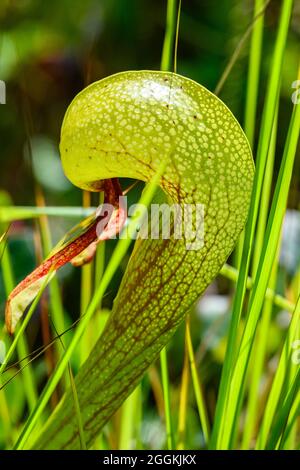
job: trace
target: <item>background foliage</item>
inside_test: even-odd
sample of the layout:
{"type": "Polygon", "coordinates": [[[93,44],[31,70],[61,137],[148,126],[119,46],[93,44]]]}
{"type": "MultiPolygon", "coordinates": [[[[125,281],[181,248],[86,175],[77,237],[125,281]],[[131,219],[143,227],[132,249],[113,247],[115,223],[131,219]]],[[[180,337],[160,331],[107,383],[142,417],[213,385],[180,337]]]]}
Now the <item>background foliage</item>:
{"type": "MultiPolygon", "coordinates": [[[[89,83],[119,71],[133,69],[159,69],[165,30],[166,2],[159,0],[55,0],[48,2],[33,0],[3,0],[0,5],[0,78],[7,84],[7,105],[0,105],[0,129],[1,149],[0,204],[23,206],[78,206],[99,203],[94,195],[91,200],[68,182],[62,173],[58,150],[60,127],[66,108],[76,93],[89,83]]],[[[253,1],[183,0],[180,27],[177,72],[192,78],[213,91],[235,48],[253,17],[253,1]]],[[[210,423],[213,419],[229,327],[234,283],[227,277],[219,276],[191,313],[192,341],[210,423]]],[[[117,413],[97,443],[97,448],[162,448],[167,445],[164,400],[159,368],[157,363],[150,371],[128,406],[117,413]],[[134,405],[140,411],[136,415],[134,405]]],[[[26,339],[12,362],[16,361],[49,342],[58,329],[60,333],[79,317],[88,301],[94,283],[93,266],[81,270],[66,266],[59,274],[59,288],[57,283],[43,297],[27,329],[26,339]],[[56,314],[59,308],[63,310],[63,315],[56,314]]],[[[0,280],[0,321],[2,326],[7,289],[8,264],[10,269],[12,285],[26,276],[50,249],[50,245],[58,240],[79,219],[70,217],[50,217],[15,221],[9,231],[10,262],[2,265],[0,280]]],[[[0,418],[0,448],[11,447],[61,351],[58,340],[54,347],[49,349],[12,380],[1,395],[0,418]]],[[[203,448],[205,434],[200,424],[195,396],[185,359],[184,324],[168,347],[168,359],[172,420],[177,447],[203,448]]],[[[273,273],[272,285],[276,291],[292,303],[296,303],[300,284],[300,161],[298,147],[290,188],[277,270],[273,273]]],[[[295,1],[282,67],[274,170],[270,187],[273,194],[285,143],[291,112],[291,84],[297,77],[300,28],[300,4],[295,1]]],[[[246,447],[253,446],[252,437],[267,399],[290,317],[286,310],[271,303],[266,348],[256,399],[260,403],[250,436],[243,439],[246,447]]],[[[282,1],[272,0],[266,11],[253,147],[256,151],[272,54],[282,1]]],[[[246,87],[249,53],[249,40],[245,45],[221,92],[220,96],[243,125],[245,118],[246,87]]],[[[93,330],[87,333],[92,341],[98,336],[116,294],[129,254],[120,265],[102,304],[103,310],[97,313],[93,330]]],[[[75,373],[90,348],[85,340],[71,360],[75,373]]],[[[295,424],[287,447],[299,447],[299,432],[295,424]]],[[[53,396],[47,412],[55,405],[65,386],[66,376],[53,396]]],[[[142,187],[141,183],[128,193],[131,200],[136,202],[142,187]]],[[[18,364],[6,371],[2,381],[17,373],[22,367],[18,364]]],[[[104,251],[107,262],[116,242],[109,241],[104,251]]],[[[255,359],[253,355],[248,377],[253,378],[255,359]]],[[[9,340],[4,332],[0,337],[9,347],[9,340]]],[[[96,282],[103,268],[97,263],[96,282]]],[[[132,183],[126,180],[121,184],[125,189],[132,183]]],[[[71,336],[70,332],[64,336],[65,345],[71,336]]],[[[243,319],[237,333],[242,335],[243,319]]],[[[230,261],[235,266],[237,255],[230,261]]],[[[245,412],[240,422],[245,424],[245,412]]]]}

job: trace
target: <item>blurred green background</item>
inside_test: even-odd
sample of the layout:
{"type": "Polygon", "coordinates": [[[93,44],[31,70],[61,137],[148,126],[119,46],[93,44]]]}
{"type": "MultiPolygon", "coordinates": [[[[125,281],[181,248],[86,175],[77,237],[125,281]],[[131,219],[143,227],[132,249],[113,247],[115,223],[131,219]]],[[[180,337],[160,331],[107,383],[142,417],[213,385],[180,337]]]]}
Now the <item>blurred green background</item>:
{"type": "MultiPolygon", "coordinates": [[[[159,69],[165,29],[166,0],[29,0],[0,0],[0,80],[5,81],[7,89],[6,104],[0,106],[0,204],[6,204],[10,197],[13,205],[36,205],[36,184],[40,184],[47,206],[74,206],[82,204],[82,193],[68,182],[62,172],[58,151],[60,128],[64,114],[72,98],[86,85],[116,72],[137,69],[159,69]]],[[[253,0],[183,0],[178,47],[178,72],[191,78],[213,91],[233,52],[252,19],[253,0]]],[[[224,352],[224,336],[229,316],[224,314],[230,309],[229,296],[231,283],[220,277],[210,289],[212,301],[198,305],[198,316],[192,317],[197,326],[193,330],[196,343],[205,336],[209,328],[214,324],[208,343],[203,342],[198,351],[199,360],[206,356],[202,377],[208,388],[208,402],[213,403],[224,352]]],[[[300,20],[300,1],[296,1],[285,56],[282,80],[278,138],[276,153],[276,169],[279,165],[291,110],[292,83],[296,78],[299,55],[300,20]]],[[[19,221],[10,228],[9,243],[16,279],[20,280],[34,268],[40,257],[35,223],[19,221]]],[[[300,258],[298,234],[300,234],[299,210],[300,190],[299,183],[300,161],[298,157],[290,193],[289,207],[292,211],[292,229],[286,228],[287,233],[295,233],[294,245],[287,241],[285,251],[282,255],[279,291],[283,291],[286,277],[295,273],[300,258]]],[[[248,40],[221,93],[221,97],[243,126],[249,44],[248,40]]],[[[267,74],[276,31],[281,1],[272,0],[266,11],[262,65],[257,116],[262,115],[262,106],[267,84],[267,74]]],[[[80,313],[80,270],[67,266],[59,274],[66,316],[74,320],[80,313]]],[[[175,388],[180,379],[184,344],[182,328],[177,334],[172,344],[171,378],[175,388]]],[[[50,218],[50,224],[53,241],[57,241],[77,220],[50,218]]],[[[104,300],[104,307],[110,308],[122,274],[121,268],[104,300]]],[[[37,315],[29,333],[30,348],[40,345],[37,315]]],[[[159,429],[154,427],[145,430],[152,446],[158,446],[159,429]]],[[[2,325],[5,300],[3,284],[0,278],[0,319],[2,325]]],[[[276,348],[278,332],[275,326],[269,348],[276,348]]],[[[141,184],[130,192],[131,201],[136,200],[141,189],[141,184]]],[[[115,243],[109,241],[106,253],[108,259],[115,243]]],[[[190,435],[191,448],[199,437],[190,435]]],[[[191,430],[197,418],[196,413],[191,418],[191,430]]],[[[130,185],[130,181],[122,181],[124,188],[130,185]]]]}
{"type": "MultiPolygon", "coordinates": [[[[47,2],[40,0],[2,0],[0,6],[0,79],[6,82],[7,92],[7,104],[0,107],[1,169],[0,189],[8,192],[16,205],[35,205],[34,180],[43,188],[47,205],[81,205],[81,193],[66,180],[61,169],[58,150],[60,128],[65,111],[73,97],[87,84],[119,71],[137,69],[159,69],[165,28],[166,0],[54,0],[47,2]],[[29,135],[31,139],[32,160],[28,149],[29,135]]],[[[251,21],[253,4],[252,0],[187,0],[183,0],[178,51],[178,72],[192,78],[213,91],[234,49],[251,21]]],[[[295,2],[294,14],[286,52],[282,85],[279,135],[277,149],[278,161],[281,157],[290,109],[291,85],[295,78],[299,48],[300,22],[300,2],[295,2]]],[[[221,92],[221,97],[243,125],[249,40],[221,92]]],[[[270,55],[274,41],[280,4],[280,0],[272,0],[266,12],[263,56],[258,115],[261,116],[261,108],[265,92],[270,55]]],[[[35,263],[25,248],[19,246],[16,264],[18,279],[22,277],[35,263]]],[[[24,241],[30,238],[30,224],[14,228],[24,241]]],[[[54,238],[58,239],[65,231],[66,225],[63,220],[56,220],[54,238]]],[[[291,198],[291,206],[296,208],[299,194],[295,178],[291,198]]],[[[299,163],[295,172],[300,170],[299,163]]]]}

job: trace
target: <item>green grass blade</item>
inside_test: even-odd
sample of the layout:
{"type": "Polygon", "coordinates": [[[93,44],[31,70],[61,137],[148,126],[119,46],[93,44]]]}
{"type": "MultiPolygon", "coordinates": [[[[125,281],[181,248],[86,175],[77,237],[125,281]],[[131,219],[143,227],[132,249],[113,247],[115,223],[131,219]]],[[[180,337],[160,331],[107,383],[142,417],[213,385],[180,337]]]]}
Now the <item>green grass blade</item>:
{"type": "Polygon", "coordinates": [[[50,271],[46,277],[40,289],[39,290],[37,295],[30,307],[23,321],[20,326],[17,326],[13,341],[6,354],[3,362],[0,367],[0,377],[4,373],[7,366],[14,353],[21,338],[35,310],[44,291],[48,283],[49,278],[53,272],[50,271]]]}
{"type": "MultiPolygon", "coordinates": [[[[29,410],[33,410],[37,400],[37,389],[33,372],[31,365],[27,365],[29,366],[22,370],[22,374],[24,385],[24,390],[27,401],[28,402],[29,410]]],[[[2,256],[1,265],[4,283],[6,294],[8,296],[15,286],[13,271],[8,246],[6,245],[5,249],[2,256]]],[[[28,356],[28,347],[25,335],[20,335],[19,340],[16,344],[18,355],[19,360],[24,357],[28,356]]],[[[7,355],[0,369],[0,377],[3,364],[8,362],[7,355]]]]}
{"type": "MultiPolygon", "coordinates": [[[[252,360],[255,361],[255,367],[252,368],[249,380],[250,384],[249,388],[247,408],[245,422],[244,426],[242,443],[241,447],[246,450],[250,448],[252,440],[254,436],[254,430],[257,423],[257,419],[259,412],[259,386],[263,372],[264,365],[267,346],[269,328],[270,327],[273,304],[272,300],[265,300],[265,301],[259,326],[256,343],[253,348],[252,356],[252,360]]],[[[277,271],[278,253],[273,267],[270,279],[270,285],[274,286],[276,285],[277,271]]]]}
{"type": "MultiPolygon", "coordinates": [[[[300,393],[298,393],[292,407],[288,421],[280,442],[279,449],[284,449],[286,448],[286,444],[290,436],[294,429],[295,429],[297,433],[297,420],[299,419],[300,413],[300,393]]],[[[297,443],[295,442],[292,447],[290,446],[286,449],[292,449],[296,448],[297,443]]]]}
{"type": "Polygon", "coordinates": [[[277,418],[273,423],[269,439],[266,446],[266,450],[270,450],[275,449],[280,437],[285,429],[291,409],[295,399],[297,392],[299,392],[300,368],[298,368],[296,373],[293,379],[292,383],[284,401],[279,411],[277,418]]]}
{"type": "MultiPolygon", "coordinates": [[[[120,239],[107,267],[100,284],[95,291],[94,295],[85,314],[82,318],[78,326],[70,343],[66,349],[65,354],[58,363],[54,372],[40,396],[34,411],[30,416],[14,448],[20,449],[23,448],[32,431],[48,402],[59,381],[62,376],[73,353],[95,311],[120,263],[127,251],[132,241],[130,237],[120,239]]],[[[144,191],[139,204],[143,204],[148,207],[157,189],[157,185],[168,161],[166,161],[144,191]]],[[[136,226],[140,215],[137,210],[133,215],[128,227],[131,234],[131,230],[136,230],[136,226]]]]}
{"type": "MultiPolygon", "coordinates": [[[[58,334],[62,333],[65,329],[64,312],[58,281],[57,277],[53,277],[49,284],[49,297],[51,317],[51,324],[55,326],[52,329],[52,333],[55,335],[58,331],[58,334]]],[[[39,224],[44,258],[48,256],[53,248],[49,224],[48,220],[47,215],[39,216],[39,224]]],[[[62,357],[64,350],[61,341],[55,342],[55,351],[58,358],[62,357]]],[[[44,201],[41,192],[37,200],[42,204],[38,206],[42,208],[44,207],[44,201]]],[[[66,375],[62,380],[62,384],[65,388],[68,382],[66,375]]]]}
{"type": "Polygon", "coordinates": [[[168,371],[168,366],[167,353],[166,348],[163,348],[160,354],[160,358],[162,381],[163,390],[165,413],[166,430],[167,440],[167,447],[169,451],[175,448],[175,441],[173,427],[171,412],[170,397],[170,387],[168,371]]]}
{"type": "MultiPolygon", "coordinates": [[[[177,0],[168,0],[167,7],[167,13],[165,35],[161,61],[161,70],[171,71],[173,67],[175,72],[177,68],[177,54],[178,38],[181,4],[180,0],[177,7],[177,0]],[[173,49],[174,51],[174,57],[173,54],[173,49]]],[[[174,433],[171,416],[170,399],[170,388],[168,371],[167,352],[165,347],[160,353],[160,360],[164,401],[167,442],[168,449],[174,449],[175,443],[174,433]]]]}
{"type": "MultiPolygon", "coordinates": [[[[255,360],[255,364],[250,379],[250,387],[248,397],[248,406],[243,435],[242,448],[247,449],[249,448],[256,420],[258,401],[258,391],[264,363],[267,344],[268,334],[273,304],[273,298],[265,301],[256,342],[252,356],[255,360]]],[[[259,215],[254,249],[252,270],[254,278],[256,273],[261,255],[267,220],[273,175],[278,117],[278,105],[277,107],[273,127],[271,142],[267,161],[259,215]]],[[[279,256],[279,249],[277,249],[277,255],[272,270],[269,285],[273,290],[276,286],[277,270],[279,256]]]]}
{"type": "MultiPolygon", "coordinates": [[[[264,6],[264,0],[255,0],[253,18],[254,23],[251,38],[247,83],[245,110],[244,125],[244,130],[249,142],[251,148],[254,149],[254,142],[256,119],[257,102],[259,79],[261,63],[262,43],[263,37],[264,15],[264,11],[268,3],[268,1],[264,6]]],[[[241,235],[235,251],[235,264],[238,268],[241,260],[244,238],[244,230],[241,235]]]]}
{"type": "Polygon", "coordinates": [[[276,99],[277,105],[274,117],[270,144],[265,171],[264,180],[261,197],[260,207],[255,238],[255,243],[253,252],[252,271],[252,277],[254,278],[256,274],[262,250],[266,227],[269,210],[270,198],[272,187],[274,165],[276,145],[278,118],[279,96],[276,99]]]}
{"type": "Polygon", "coordinates": [[[187,347],[187,340],[185,336],[185,350],[181,380],[180,393],[179,406],[179,410],[177,434],[177,442],[176,449],[181,450],[185,450],[185,437],[187,425],[187,420],[188,398],[188,393],[190,380],[189,365],[189,359],[187,347]]]}
{"type": "MultiPolygon", "coordinates": [[[[0,390],[0,415],[2,427],[3,437],[7,446],[11,446],[13,443],[14,431],[14,427],[12,422],[11,422],[9,409],[8,404],[7,396],[6,395],[5,390],[0,390]]],[[[0,388],[2,384],[0,377],[0,388]]]]}
{"type": "Polygon", "coordinates": [[[243,49],[246,42],[252,31],[252,30],[256,23],[262,16],[264,12],[270,1],[271,0],[267,0],[261,9],[257,13],[239,41],[224,71],[215,88],[214,93],[217,95],[219,95],[233,68],[239,57],[241,52],[243,49]]]}
{"type": "MultiPolygon", "coordinates": [[[[255,131],[256,117],[257,103],[259,79],[261,62],[262,45],[264,21],[264,15],[262,14],[257,20],[253,28],[251,39],[249,58],[249,64],[247,82],[246,100],[245,109],[244,129],[252,149],[253,148],[255,131]]],[[[254,19],[264,7],[264,0],[255,0],[254,11],[254,19]]]]}
{"type": "Polygon", "coordinates": [[[225,415],[226,427],[227,431],[222,441],[222,447],[227,447],[232,440],[237,427],[239,403],[241,403],[243,395],[243,389],[244,381],[255,333],[261,310],[268,282],[278,245],[281,227],[285,211],[296,151],[300,129],[300,106],[294,106],[285,147],[268,222],[265,240],[259,265],[250,301],[249,311],[235,367],[234,368],[230,389],[230,400],[225,415]]]}
{"type": "Polygon", "coordinates": [[[0,209],[0,223],[7,223],[19,220],[33,219],[38,218],[42,216],[70,218],[80,218],[87,217],[94,213],[97,208],[95,207],[84,208],[80,207],[50,207],[52,206],[44,207],[18,206],[10,207],[2,206],[0,209]]]}
{"type": "Polygon", "coordinates": [[[227,349],[222,374],[211,441],[210,448],[215,448],[220,446],[224,429],[227,425],[224,410],[228,403],[228,397],[231,375],[237,350],[237,334],[246,288],[248,272],[259,205],[267,157],[272,134],[273,118],[276,107],[276,98],[279,92],[282,63],[293,2],[290,0],[284,0],[282,7],[278,32],[276,40],[267,93],[263,114],[258,149],[255,175],[248,219],[246,226],[242,258],[236,292],[234,300],[232,318],[229,332],[227,349]]]}
{"type": "Polygon", "coordinates": [[[276,410],[279,403],[280,397],[287,378],[287,370],[291,365],[291,351],[293,351],[292,346],[293,341],[298,338],[300,323],[300,295],[290,323],[289,329],[282,351],[279,362],[269,395],[262,422],[260,428],[257,441],[256,448],[260,450],[265,448],[276,410]]]}
{"type": "Polygon", "coordinates": [[[140,384],[130,396],[126,399],[121,408],[121,422],[120,427],[119,450],[133,450],[134,448],[133,444],[138,441],[138,437],[140,433],[141,421],[141,389],[140,384]]]}
{"type": "MultiPolygon", "coordinates": [[[[105,243],[99,243],[97,247],[96,259],[95,264],[95,278],[94,283],[95,281],[95,286],[98,286],[103,276],[104,271],[105,267],[105,243]]],[[[100,205],[104,203],[104,193],[100,193],[99,198],[99,205],[100,205]]],[[[99,309],[102,308],[100,304],[99,309]]]]}
{"type": "Polygon", "coordinates": [[[78,427],[81,450],[87,450],[87,448],[84,435],[84,430],[82,421],[81,416],[80,406],[77,393],[76,386],[73,375],[72,370],[70,363],[69,362],[68,367],[69,375],[73,398],[75,411],[77,418],[78,427]]]}
{"type": "MultiPolygon", "coordinates": [[[[80,297],[80,314],[83,315],[86,310],[88,306],[92,296],[93,284],[93,277],[94,265],[93,261],[81,266],[81,274],[80,297]]],[[[80,353],[80,362],[83,363],[88,356],[90,352],[91,346],[90,336],[92,335],[91,328],[89,324],[81,340],[80,353]]],[[[88,208],[91,204],[91,197],[89,192],[83,191],[83,207],[88,208]]]]}
{"type": "Polygon", "coordinates": [[[173,68],[173,58],[174,42],[176,30],[177,5],[177,0],[168,0],[167,5],[166,25],[165,36],[163,46],[161,62],[161,70],[168,71],[173,68]]]}
{"type": "MultiPolygon", "coordinates": [[[[274,303],[273,304],[284,310],[286,310],[292,314],[295,309],[295,304],[286,298],[281,295],[276,293],[271,287],[268,287],[265,294],[265,299],[270,300],[274,303]]],[[[237,282],[239,274],[238,270],[232,266],[225,264],[222,268],[220,272],[221,275],[232,281],[237,282]]],[[[246,287],[249,291],[253,288],[254,280],[250,276],[247,278],[246,287]]]]}

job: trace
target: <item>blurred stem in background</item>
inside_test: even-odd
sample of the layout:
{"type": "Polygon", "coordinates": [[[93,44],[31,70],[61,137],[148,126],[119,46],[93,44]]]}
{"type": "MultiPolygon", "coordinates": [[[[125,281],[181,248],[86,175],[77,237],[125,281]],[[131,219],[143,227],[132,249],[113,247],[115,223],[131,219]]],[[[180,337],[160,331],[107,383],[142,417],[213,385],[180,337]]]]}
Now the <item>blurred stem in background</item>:
{"type": "MultiPolygon", "coordinates": [[[[168,0],[167,5],[167,12],[165,34],[161,60],[161,70],[166,71],[171,71],[175,68],[176,70],[177,56],[177,50],[179,26],[181,7],[181,0],[168,0]]],[[[166,432],[167,438],[167,449],[175,449],[175,438],[172,420],[170,397],[170,385],[168,369],[167,347],[164,347],[160,354],[160,360],[163,390],[165,409],[166,432]]]]}
{"type": "Polygon", "coordinates": [[[176,27],[179,8],[178,4],[178,0],[167,0],[167,9],[166,22],[165,35],[162,52],[161,63],[161,70],[166,71],[172,71],[174,66],[174,57],[173,53],[175,46],[176,27]]]}
{"type": "MultiPolygon", "coordinates": [[[[227,295],[233,282],[236,291],[230,328],[226,327],[227,316],[222,317],[222,326],[207,341],[207,319],[191,314],[194,329],[186,322],[184,361],[181,370],[183,328],[178,331],[178,344],[173,341],[161,356],[161,375],[154,364],[148,375],[107,425],[94,445],[93,449],[124,448],[206,448],[208,440],[210,448],[278,448],[289,449],[298,448],[300,396],[297,392],[297,366],[291,362],[294,341],[300,335],[299,298],[300,274],[299,265],[293,275],[279,260],[281,231],[274,215],[272,227],[278,235],[277,245],[275,235],[267,247],[267,220],[270,213],[270,202],[284,144],[285,132],[290,116],[290,85],[295,78],[299,18],[294,15],[287,48],[285,39],[292,1],[276,2],[253,0],[252,22],[248,14],[250,3],[238,4],[234,1],[219,2],[217,11],[208,1],[195,10],[191,2],[183,2],[180,50],[180,71],[213,90],[222,63],[227,60],[230,43],[245,30],[219,82],[220,88],[230,76],[224,88],[224,100],[240,121],[244,121],[244,129],[256,157],[257,176],[245,241],[242,235],[234,260],[235,267],[225,264],[214,287],[227,295]],[[206,339],[205,362],[195,364],[193,346],[206,339]],[[245,84],[243,51],[251,32],[251,38],[247,80],[245,84]],[[260,129],[261,103],[259,85],[263,91],[267,73],[270,77],[267,87],[262,123],[260,129]],[[208,415],[213,416],[222,363],[223,371],[211,437],[208,415]],[[292,320],[287,330],[280,322],[282,317],[292,320]],[[266,260],[272,243],[273,265],[266,260]],[[273,61],[269,60],[277,32],[273,61]],[[259,144],[256,152],[256,137],[259,133],[259,144]],[[226,341],[228,351],[223,365],[226,341]],[[282,5],[278,30],[276,25],[282,5]],[[237,18],[246,12],[238,25],[237,18]]],[[[3,187],[21,204],[32,203],[32,189],[39,177],[19,161],[24,142],[24,124],[15,95],[19,92],[28,98],[36,126],[35,131],[56,141],[62,116],[71,98],[88,82],[127,68],[157,68],[157,54],[164,31],[161,70],[176,70],[176,54],[178,31],[178,0],[151,4],[151,12],[146,0],[136,0],[131,3],[106,0],[99,2],[74,0],[71,11],[67,1],[55,0],[52,4],[45,3],[29,8],[8,2],[9,19],[0,37],[0,79],[9,80],[10,98],[0,117],[1,130],[3,187]],[[91,37],[95,47],[89,63],[90,79],[83,79],[82,64],[87,62],[86,50],[91,48],[91,37]],[[20,73],[33,77],[24,85],[20,79],[20,73]],[[40,35],[36,37],[36,19],[31,13],[38,14],[40,35]],[[162,7],[166,7],[166,28],[163,32],[164,15],[162,7]],[[64,18],[62,28],[59,17],[64,18]]],[[[56,193],[45,188],[46,199],[53,207],[43,207],[44,202],[36,200],[38,207],[0,207],[0,222],[5,224],[18,219],[9,250],[3,251],[1,292],[6,293],[14,286],[14,278],[26,274],[28,267],[19,254],[19,247],[26,247],[26,231],[32,233],[31,224],[22,221],[37,218],[45,257],[52,248],[51,238],[57,236],[56,224],[66,228],[71,217],[86,217],[96,210],[89,207],[89,196],[85,194],[82,208],[72,206],[80,203],[76,190],[69,188],[56,193]],[[48,220],[45,216],[59,216],[49,230],[48,220]],[[15,241],[21,244],[13,252],[15,241]]],[[[121,261],[124,245],[113,256],[116,262],[105,265],[105,247],[111,244],[100,243],[94,265],[82,267],[80,309],[78,292],[69,294],[69,280],[63,285],[67,308],[73,316],[80,310],[80,327],[66,336],[66,353],[76,368],[87,355],[105,324],[110,312],[102,310],[102,295],[106,292],[106,305],[111,305],[119,280],[110,281],[115,268],[123,272],[121,261]],[[112,290],[106,291],[109,281],[112,290]]],[[[0,365],[4,388],[0,393],[0,444],[9,447],[15,442],[25,416],[15,418],[15,387],[20,388],[26,408],[32,410],[37,399],[37,384],[47,377],[44,358],[31,364],[32,356],[27,359],[25,328],[37,305],[38,298],[30,308],[8,349],[4,364],[0,365]],[[11,364],[17,344],[18,362],[11,364]],[[20,372],[20,376],[10,385],[9,380],[20,372]]],[[[53,357],[58,363],[24,429],[19,443],[22,448],[27,438],[34,439],[41,429],[38,417],[52,409],[46,406],[58,383],[68,386],[67,364],[62,347],[56,339],[53,357]]],[[[63,307],[58,280],[53,278],[48,295],[40,302],[45,305],[43,327],[62,333],[69,319],[63,307]],[[55,325],[48,325],[48,311],[55,325]]],[[[298,168],[294,168],[294,184],[290,188],[289,207],[299,214],[298,168]]],[[[39,322],[34,318],[28,334],[32,346],[31,333],[39,322]]],[[[52,162],[49,157],[45,170],[49,179],[52,162]]],[[[80,424],[80,411],[76,405],[75,389],[74,405],[80,424]]],[[[33,260],[36,253],[31,247],[30,255],[33,260]]],[[[0,5],[0,18],[6,7],[0,5]]],[[[291,248],[292,257],[298,254],[291,248]]],[[[295,116],[293,134],[295,139],[295,116]]]]}
{"type": "MultiPolygon", "coordinates": [[[[263,38],[264,18],[264,14],[261,14],[257,19],[254,25],[251,37],[247,83],[244,124],[244,130],[252,149],[254,148],[255,127],[256,127],[257,102],[259,87],[259,81],[261,66],[261,62],[263,38]]],[[[265,2],[264,0],[255,0],[253,15],[254,19],[262,11],[269,2],[265,2]]]]}
{"type": "MultiPolygon", "coordinates": [[[[259,88],[259,80],[261,68],[261,61],[263,41],[264,15],[264,11],[270,1],[265,2],[264,0],[255,0],[253,15],[253,22],[257,18],[254,24],[251,36],[250,50],[249,55],[246,97],[244,123],[244,130],[252,150],[255,156],[254,141],[257,119],[257,104],[259,88]]],[[[244,232],[243,230],[235,250],[235,264],[238,269],[241,261],[244,238],[244,232]]]]}

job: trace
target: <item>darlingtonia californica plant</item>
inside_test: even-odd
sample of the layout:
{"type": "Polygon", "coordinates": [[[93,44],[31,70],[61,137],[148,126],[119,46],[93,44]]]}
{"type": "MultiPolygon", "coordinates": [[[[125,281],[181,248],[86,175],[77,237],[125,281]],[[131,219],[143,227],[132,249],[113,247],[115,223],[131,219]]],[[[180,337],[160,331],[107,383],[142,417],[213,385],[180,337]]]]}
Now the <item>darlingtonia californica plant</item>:
{"type": "MultiPolygon", "coordinates": [[[[121,193],[118,178],[127,177],[148,182],[156,175],[164,163],[164,170],[160,180],[159,200],[168,204],[187,205],[193,208],[200,204],[204,207],[204,243],[200,249],[188,249],[185,236],[178,240],[173,231],[168,239],[137,239],[110,316],[103,333],[75,378],[85,439],[90,447],[103,426],[136,386],[149,366],[169,340],[191,306],[215,277],[231,252],[246,221],[252,186],[254,167],[250,147],[240,126],[228,108],[213,94],[193,81],[173,73],[153,71],[120,73],[90,85],[75,98],[68,109],[62,126],[60,149],[64,171],[73,184],[85,190],[105,192],[106,201],[112,203],[115,209],[99,236],[103,241],[125,222],[125,215],[117,201],[121,193]]],[[[26,306],[47,274],[75,258],[92,243],[98,241],[96,228],[102,216],[98,215],[81,235],[53,254],[12,292],[7,305],[7,327],[12,331],[26,306]]],[[[43,432],[33,447],[41,449],[80,449],[80,440],[71,390],[63,398],[46,424],[43,432]]]]}

